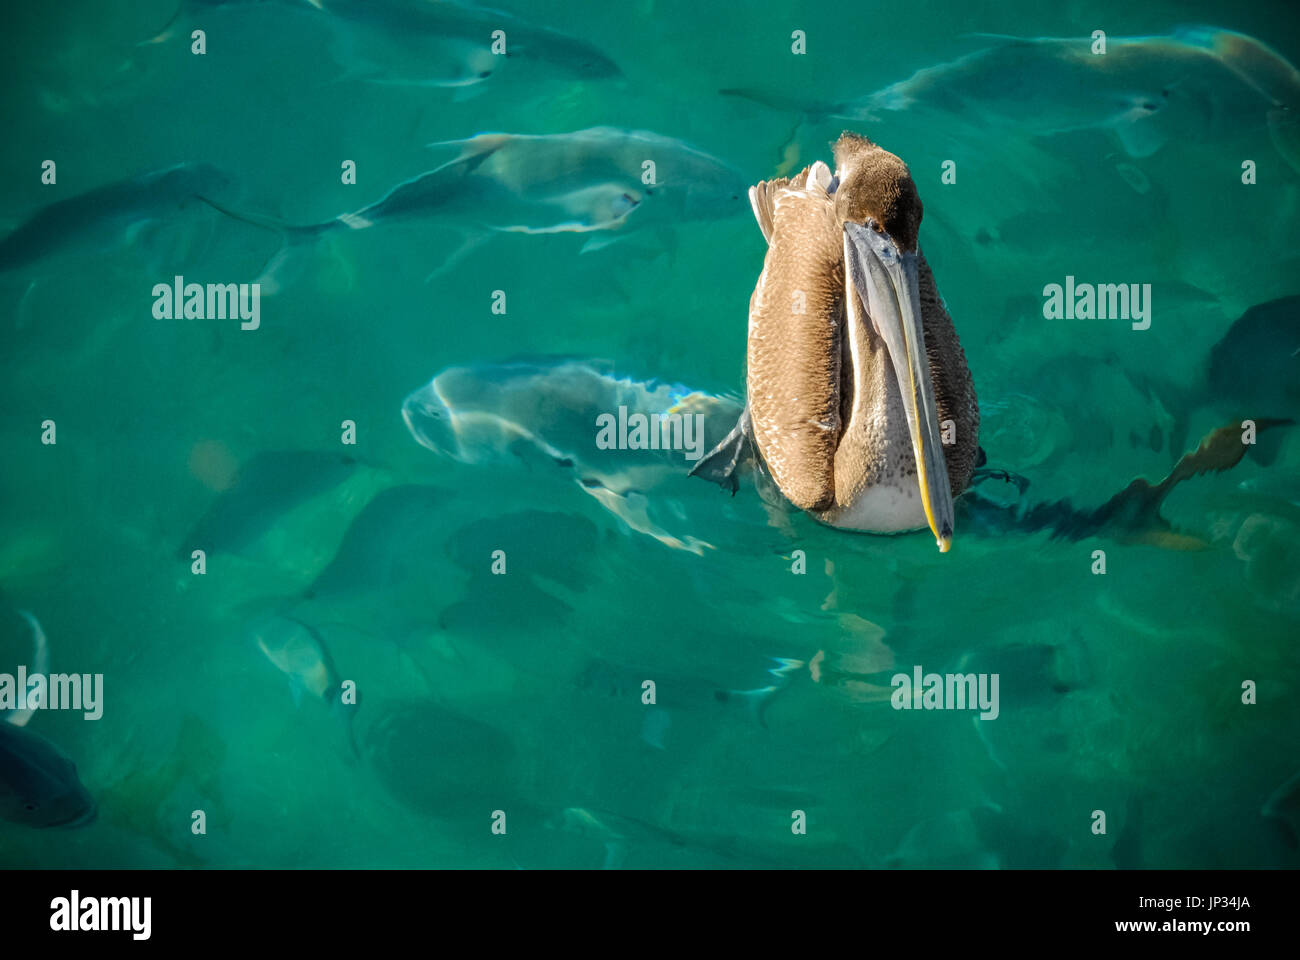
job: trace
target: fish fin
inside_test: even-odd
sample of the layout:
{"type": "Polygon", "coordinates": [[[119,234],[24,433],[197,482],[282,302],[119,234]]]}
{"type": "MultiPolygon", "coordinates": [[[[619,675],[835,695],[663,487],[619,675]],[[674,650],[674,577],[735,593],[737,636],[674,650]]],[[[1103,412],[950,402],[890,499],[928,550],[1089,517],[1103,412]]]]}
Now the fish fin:
{"type": "Polygon", "coordinates": [[[292,225],[271,217],[236,211],[199,194],[198,199],[220,213],[232,219],[276,233],[281,237],[281,245],[264,265],[257,280],[262,295],[272,295],[282,291],[289,281],[301,274],[301,254],[310,249],[319,237],[342,222],[356,228],[356,223],[343,217],[322,223],[306,225],[292,225]],[[295,263],[299,269],[294,269],[295,263]]]}
{"type": "Polygon", "coordinates": [[[627,850],[626,842],[621,839],[607,841],[604,845],[606,856],[601,870],[613,870],[620,869],[625,861],[627,850]]]}
{"type": "Polygon", "coordinates": [[[750,690],[716,690],[715,697],[718,701],[724,703],[738,702],[753,720],[766,729],[766,711],[777,694],[785,688],[785,684],[774,684],[766,687],[750,690]]]}
{"type": "MultiPolygon", "coordinates": [[[[1201,542],[1172,530],[1159,511],[1169,493],[1183,481],[1205,473],[1227,471],[1238,464],[1249,449],[1249,445],[1242,442],[1241,429],[1237,424],[1230,424],[1213,431],[1203,438],[1197,449],[1184,455],[1165,478],[1154,486],[1143,478],[1136,479],[1090,515],[1089,522],[1098,529],[1121,533],[1132,539],[1174,549],[1187,549],[1201,542]]],[[[1262,418],[1256,421],[1257,432],[1281,426],[1294,425],[1295,420],[1262,418]]]]}
{"type": "Polygon", "coordinates": [[[291,225],[272,217],[238,211],[226,206],[203,195],[196,195],[199,200],[216,211],[232,219],[278,233],[286,233],[296,228],[291,225]]]}
{"type": "Polygon", "coordinates": [[[154,36],[138,42],[136,46],[158,45],[169,41],[175,32],[177,24],[185,8],[185,3],[181,2],[167,22],[163,26],[154,36]]]}
{"type": "Polygon", "coordinates": [[[975,39],[996,41],[1004,45],[1029,47],[1035,45],[1036,39],[1020,36],[986,32],[970,32],[959,35],[964,39],[975,39]]]}
{"type": "Polygon", "coordinates": [[[736,475],[740,465],[752,451],[752,431],[748,407],[747,405],[736,425],[716,447],[700,459],[689,472],[687,476],[699,476],[718,484],[734,495],[740,486],[736,475]]]}
{"type": "Polygon", "coordinates": [[[124,240],[127,245],[136,245],[147,232],[156,227],[158,222],[151,218],[146,217],[135,221],[128,225],[124,232],[124,240]]]}
{"type": "Polygon", "coordinates": [[[580,255],[608,248],[622,241],[627,239],[626,235],[607,235],[603,236],[594,236],[590,238],[584,243],[579,252],[580,255]]]}
{"type": "Polygon", "coordinates": [[[428,149],[441,149],[447,147],[460,147],[460,153],[431,172],[436,172],[459,165],[463,166],[462,173],[471,173],[490,156],[513,139],[512,134],[496,133],[483,133],[470,138],[426,143],[428,149]]]}
{"type": "Polygon", "coordinates": [[[403,659],[410,662],[420,676],[429,693],[433,694],[438,688],[433,675],[405,644],[399,644],[397,648],[399,664],[403,659]]]}
{"type": "Polygon", "coordinates": [[[678,537],[658,525],[650,516],[648,497],[639,491],[629,490],[621,493],[613,490],[597,478],[574,477],[575,481],[584,492],[595,499],[630,530],[650,536],[671,549],[680,549],[704,556],[704,549],[714,549],[714,545],[690,535],[678,537]]]}
{"type": "Polygon", "coordinates": [[[445,274],[467,257],[486,243],[493,235],[492,231],[474,231],[464,238],[460,246],[433,271],[425,277],[424,283],[428,284],[445,274]]]}
{"type": "Polygon", "coordinates": [[[1167,136],[1155,123],[1154,118],[1157,114],[1146,111],[1136,106],[1116,119],[1112,126],[1125,151],[1130,157],[1139,158],[1148,157],[1157,152],[1167,141],[1167,136]]]}
{"type": "Polygon", "coordinates": [[[486,84],[478,79],[468,82],[452,84],[454,91],[450,99],[454,103],[462,103],[479,97],[487,88],[486,84]]]}

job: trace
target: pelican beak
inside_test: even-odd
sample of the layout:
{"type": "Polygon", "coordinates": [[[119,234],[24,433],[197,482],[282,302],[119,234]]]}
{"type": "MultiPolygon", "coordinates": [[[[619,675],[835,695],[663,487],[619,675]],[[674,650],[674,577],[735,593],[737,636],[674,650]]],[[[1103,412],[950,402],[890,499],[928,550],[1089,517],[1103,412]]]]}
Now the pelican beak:
{"type": "Polygon", "coordinates": [[[844,255],[849,278],[870,315],[873,326],[885,343],[898,382],[912,441],[924,514],[942,552],[949,551],[953,532],[954,510],[949,479],[940,439],[938,415],[924,337],[920,304],[917,253],[905,251],[872,219],[865,225],[845,222],[844,255]]]}

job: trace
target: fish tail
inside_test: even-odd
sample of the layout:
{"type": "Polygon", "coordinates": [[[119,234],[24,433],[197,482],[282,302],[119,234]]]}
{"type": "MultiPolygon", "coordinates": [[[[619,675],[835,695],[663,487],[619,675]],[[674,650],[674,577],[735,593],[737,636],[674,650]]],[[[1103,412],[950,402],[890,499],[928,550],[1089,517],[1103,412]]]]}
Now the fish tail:
{"type": "Polygon", "coordinates": [[[469,162],[467,173],[471,171],[512,139],[511,134],[485,133],[468,138],[432,142],[426,145],[430,149],[439,149],[453,147],[459,148],[459,154],[433,172],[469,162]]]}
{"type": "Polygon", "coordinates": [[[326,221],[322,223],[303,225],[293,225],[273,217],[237,211],[202,195],[197,195],[198,199],[220,213],[232,219],[278,233],[296,241],[312,240],[329,230],[339,226],[340,220],[326,221]]]}
{"type": "MultiPolygon", "coordinates": [[[[1053,536],[1077,540],[1099,534],[1115,537],[1121,541],[1146,543],[1168,549],[1191,550],[1207,547],[1204,540],[1176,532],[1159,511],[1169,494],[1182,482],[1205,473],[1228,471],[1244,458],[1251,445],[1242,442],[1241,427],[1234,423],[1216,429],[1204,437],[1196,449],[1182,456],[1167,476],[1157,484],[1138,478],[1096,510],[1086,512],[1075,510],[1063,501],[1037,505],[1025,514],[1018,525],[1027,529],[1051,528],[1053,536]]],[[[1255,422],[1257,432],[1295,424],[1291,419],[1258,418],[1255,422]]]]}
{"type": "Polygon", "coordinates": [[[783,687],[780,683],[761,688],[741,691],[733,690],[718,690],[714,695],[719,702],[738,704],[742,706],[749,717],[766,729],[766,712],[772,701],[783,687]]]}
{"type": "Polygon", "coordinates": [[[300,261],[322,235],[343,225],[350,225],[346,217],[314,224],[293,225],[272,217],[236,211],[201,194],[197,198],[226,217],[279,234],[281,245],[263,266],[257,279],[262,296],[280,293],[289,282],[303,272],[300,261]]]}

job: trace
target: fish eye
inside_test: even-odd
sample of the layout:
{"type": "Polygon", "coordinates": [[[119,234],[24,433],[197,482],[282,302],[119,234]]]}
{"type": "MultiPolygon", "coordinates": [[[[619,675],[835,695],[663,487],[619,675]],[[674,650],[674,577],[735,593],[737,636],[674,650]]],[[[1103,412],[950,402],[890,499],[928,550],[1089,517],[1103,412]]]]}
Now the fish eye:
{"type": "Polygon", "coordinates": [[[491,76],[491,71],[486,70],[479,73],[478,76],[481,79],[485,79],[491,76]]]}
{"type": "Polygon", "coordinates": [[[1148,111],[1155,111],[1158,105],[1149,101],[1142,104],[1143,108],[1148,111]]]}
{"type": "Polygon", "coordinates": [[[647,187],[645,191],[646,195],[653,195],[654,192],[652,188],[647,187]]]}
{"type": "Polygon", "coordinates": [[[28,801],[30,802],[25,803],[24,808],[27,812],[35,812],[38,808],[38,804],[28,801]]]}

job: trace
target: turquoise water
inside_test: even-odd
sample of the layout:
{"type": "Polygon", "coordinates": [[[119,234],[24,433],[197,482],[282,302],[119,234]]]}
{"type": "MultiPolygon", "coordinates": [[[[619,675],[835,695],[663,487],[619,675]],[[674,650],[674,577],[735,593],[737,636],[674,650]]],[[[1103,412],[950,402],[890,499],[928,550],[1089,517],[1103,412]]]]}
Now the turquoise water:
{"type": "Polygon", "coordinates": [[[173,164],[207,162],[225,173],[212,198],[243,221],[185,197],[94,228],[1,272],[4,470],[0,471],[0,673],[31,662],[27,610],[48,637],[51,670],[104,675],[103,717],[39,710],[26,727],[68,753],[99,810],[93,824],[48,830],[0,819],[0,864],[11,866],[523,867],[956,866],[1147,867],[1296,866],[1297,774],[1300,444],[1278,427],[1237,467],[1180,484],[1162,514],[1202,550],[1092,530],[1079,539],[991,526],[959,511],[954,549],[940,556],[928,534],[878,537],[833,531],[794,511],[769,511],[750,482],[732,499],[675,466],[645,477],[633,452],[602,460],[591,431],[553,431],[487,462],[462,462],[421,444],[401,416],[404,399],[450,366],[479,371],[472,399],[491,411],[505,360],[565,355],[716,398],[743,393],[747,306],[765,250],[739,187],[823,160],[845,126],[908,160],[926,209],[920,238],[975,375],[989,465],[1029,477],[1025,499],[1096,508],[1138,475],[1157,481],[1207,432],[1228,422],[1296,416],[1296,306],[1275,308],[1261,338],[1224,340],[1232,373],[1206,379],[1210,354],[1248,308],[1298,293],[1300,187],[1289,76],[1256,63],[1246,75],[1187,57],[1188,35],[1135,72],[1084,80],[1040,57],[1013,58],[974,78],[941,74],[929,100],[846,120],[817,105],[855,100],[1000,41],[974,34],[1158,36],[1190,22],[1243,32],[1300,64],[1300,36],[1287,4],[912,4],[857,11],[843,24],[821,4],[760,5],[504,3],[515,16],[583,41],[618,65],[621,77],[599,76],[572,51],[462,87],[409,83],[426,62],[408,24],[357,25],[299,4],[191,4],[156,44],[176,5],[163,1],[5,10],[0,225],[6,235],[48,204],[173,164]],[[254,331],[230,319],[158,319],[154,284],[257,282],[285,239],[273,225],[326,223],[458,154],[426,145],[485,133],[558,134],[592,127],[654,131],[665,189],[643,194],[636,178],[612,194],[614,229],[512,231],[586,222],[584,204],[550,221],[520,196],[480,202],[290,244],[254,331]],[[890,708],[891,676],[914,668],[999,675],[1000,715],[890,708]],[[1152,285],[1150,329],[1119,319],[1046,319],[1043,287],[1066,280],[1152,285]],[[328,652],[334,679],[356,685],[356,707],[298,689],[258,645],[294,636],[328,652]],[[672,174],[688,147],[712,157],[702,192],[682,200],[672,174]],[[620,515],[575,471],[621,471],[620,515]],[[206,573],[191,572],[196,539],[207,545],[206,573]],[[205,29],[206,54],[189,52],[190,30],[205,29]],[[806,31],[807,54],[791,53],[791,31],[806,31]]]}

